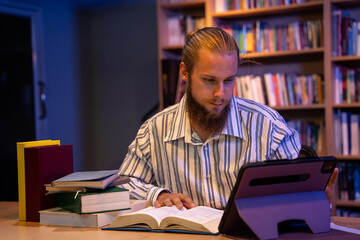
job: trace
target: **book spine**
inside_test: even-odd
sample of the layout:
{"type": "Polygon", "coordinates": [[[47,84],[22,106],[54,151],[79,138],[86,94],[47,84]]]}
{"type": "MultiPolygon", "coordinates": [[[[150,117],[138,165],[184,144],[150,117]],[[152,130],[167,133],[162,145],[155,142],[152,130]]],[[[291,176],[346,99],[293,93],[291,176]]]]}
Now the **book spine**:
{"type": "Polygon", "coordinates": [[[57,205],[61,207],[62,208],[74,213],[81,214],[82,214],[81,208],[82,210],[81,201],[81,196],[78,196],[75,198],[76,193],[56,193],[56,197],[57,205]]]}

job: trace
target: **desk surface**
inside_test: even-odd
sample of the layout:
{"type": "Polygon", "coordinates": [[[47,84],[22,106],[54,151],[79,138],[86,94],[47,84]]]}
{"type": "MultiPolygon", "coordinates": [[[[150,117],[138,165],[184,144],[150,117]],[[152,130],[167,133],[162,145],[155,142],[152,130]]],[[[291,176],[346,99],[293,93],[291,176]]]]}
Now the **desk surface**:
{"type": "MultiPolygon", "coordinates": [[[[125,231],[106,231],[99,228],[87,228],[73,227],[53,226],[39,225],[39,223],[18,221],[18,202],[0,202],[0,240],[8,240],[13,239],[20,240],[24,239],[29,240],[56,239],[57,240],[76,240],[83,239],[87,240],[98,239],[115,240],[124,239],[141,240],[139,239],[154,240],[173,240],[171,239],[178,240],[182,239],[191,240],[195,239],[214,240],[225,240],[232,239],[221,235],[216,236],[208,235],[186,234],[164,233],[139,232],[125,231]]],[[[332,222],[339,225],[360,229],[360,218],[352,218],[332,217],[332,222]]],[[[279,239],[302,239],[300,238],[294,238],[289,235],[281,235],[279,239]]],[[[316,234],[307,234],[307,239],[316,239],[316,234]]],[[[359,239],[357,238],[348,238],[351,239],[359,239]]]]}

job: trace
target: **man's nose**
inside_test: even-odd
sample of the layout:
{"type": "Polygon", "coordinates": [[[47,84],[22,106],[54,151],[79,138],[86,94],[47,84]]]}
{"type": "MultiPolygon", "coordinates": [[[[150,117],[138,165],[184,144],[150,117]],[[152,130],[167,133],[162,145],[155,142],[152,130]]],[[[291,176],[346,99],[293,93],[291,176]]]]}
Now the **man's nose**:
{"type": "Polygon", "coordinates": [[[221,83],[217,84],[214,95],[214,97],[222,99],[224,95],[224,85],[221,81],[221,83]]]}

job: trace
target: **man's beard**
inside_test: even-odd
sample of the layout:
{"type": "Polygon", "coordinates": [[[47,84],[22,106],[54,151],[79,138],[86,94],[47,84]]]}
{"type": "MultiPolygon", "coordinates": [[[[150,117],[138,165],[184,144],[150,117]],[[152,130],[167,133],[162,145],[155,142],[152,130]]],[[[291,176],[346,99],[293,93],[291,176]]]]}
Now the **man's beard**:
{"type": "Polygon", "coordinates": [[[192,94],[191,81],[190,79],[187,86],[186,95],[186,101],[187,107],[191,121],[192,121],[199,127],[203,130],[209,131],[213,135],[221,132],[227,120],[228,115],[230,111],[230,102],[228,102],[221,112],[218,114],[211,113],[203,106],[198,103],[194,98],[192,94]]]}

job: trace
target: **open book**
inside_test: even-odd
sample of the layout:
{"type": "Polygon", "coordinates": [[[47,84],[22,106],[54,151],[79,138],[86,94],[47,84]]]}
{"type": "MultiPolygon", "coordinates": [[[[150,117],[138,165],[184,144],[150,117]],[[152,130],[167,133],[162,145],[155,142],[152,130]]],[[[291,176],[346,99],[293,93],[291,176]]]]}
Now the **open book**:
{"type": "Polygon", "coordinates": [[[172,232],[194,233],[209,234],[218,234],[218,228],[223,212],[223,211],[204,206],[200,206],[190,209],[186,209],[184,208],[180,210],[174,206],[172,207],[163,207],[159,208],[149,207],[134,213],[125,215],[117,216],[113,222],[106,228],[102,228],[105,230],[136,230],[149,231],[172,232]]]}

